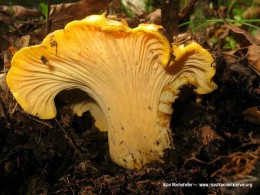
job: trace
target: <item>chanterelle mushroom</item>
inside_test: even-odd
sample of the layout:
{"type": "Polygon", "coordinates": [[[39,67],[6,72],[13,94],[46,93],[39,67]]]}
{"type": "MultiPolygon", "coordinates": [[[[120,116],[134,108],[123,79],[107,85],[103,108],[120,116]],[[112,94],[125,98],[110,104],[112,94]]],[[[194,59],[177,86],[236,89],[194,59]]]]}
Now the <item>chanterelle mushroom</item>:
{"type": "Polygon", "coordinates": [[[113,161],[119,165],[128,168],[138,168],[154,160],[161,160],[165,150],[172,147],[171,134],[169,124],[172,112],[172,104],[178,96],[180,87],[189,83],[196,87],[196,92],[202,94],[211,92],[217,86],[210,80],[215,72],[214,67],[215,63],[211,55],[197,43],[191,42],[187,45],[173,45],[172,50],[168,41],[158,30],[162,27],[151,24],[142,24],[133,29],[120,22],[106,19],[104,15],[93,15],[82,20],[69,23],[64,30],[59,30],[48,35],[40,45],[25,48],[16,53],[12,61],[12,66],[7,76],[7,83],[15,98],[25,111],[42,119],[49,119],[55,117],[56,113],[54,98],[61,91],[67,89],[79,89],[87,93],[91,99],[91,105],[88,105],[88,99],[84,102],[78,103],[75,112],[82,113],[82,108],[93,110],[97,117],[101,112],[101,120],[106,120],[106,124],[101,126],[107,126],[110,155],[113,161]]]}

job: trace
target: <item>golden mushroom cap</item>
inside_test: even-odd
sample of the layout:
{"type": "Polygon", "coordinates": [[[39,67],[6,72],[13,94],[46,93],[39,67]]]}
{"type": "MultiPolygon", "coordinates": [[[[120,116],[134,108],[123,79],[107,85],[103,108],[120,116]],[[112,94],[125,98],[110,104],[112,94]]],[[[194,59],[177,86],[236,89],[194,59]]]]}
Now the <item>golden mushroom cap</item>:
{"type": "Polygon", "coordinates": [[[65,29],[56,31],[48,35],[40,45],[24,48],[16,53],[12,60],[12,65],[7,76],[7,83],[16,100],[26,112],[37,116],[42,119],[49,119],[56,116],[56,109],[54,99],[56,95],[65,90],[79,89],[87,96],[78,98],[76,94],[72,94],[74,101],[71,105],[71,109],[80,116],[85,111],[90,111],[96,120],[96,124],[102,131],[107,129],[111,159],[119,165],[130,169],[139,168],[154,160],[162,161],[163,154],[166,149],[172,148],[171,131],[169,126],[172,112],[172,104],[179,95],[179,90],[183,85],[192,84],[196,87],[196,93],[208,93],[217,87],[211,80],[215,72],[214,61],[211,55],[199,45],[194,42],[186,46],[182,45],[172,46],[160,31],[162,27],[152,24],[142,24],[133,29],[123,22],[114,21],[107,18],[103,15],[93,15],[79,21],[74,21],[66,25],[65,29]],[[175,55],[175,59],[171,61],[171,55],[175,55]]]}

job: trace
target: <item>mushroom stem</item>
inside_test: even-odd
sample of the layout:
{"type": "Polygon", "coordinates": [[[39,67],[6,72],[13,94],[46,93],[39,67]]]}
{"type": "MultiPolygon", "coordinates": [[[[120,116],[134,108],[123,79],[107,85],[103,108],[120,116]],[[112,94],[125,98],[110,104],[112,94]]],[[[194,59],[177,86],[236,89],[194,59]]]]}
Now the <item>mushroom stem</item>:
{"type": "Polygon", "coordinates": [[[108,123],[108,130],[109,148],[112,160],[121,166],[132,169],[133,168],[141,168],[143,165],[155,160],[161,161],[164,150],[172,147],[169,125],[170,115],[158,112],[158,102],[160,92],[149,94],[149,96],[154,98],[147,97],[148,91],[143,92],[139,92],[137,96],[133,97],[126,94],[117,96],[117,104],[108,105],[105,112],[108,123]]]}
{"type": "Polygon", "coordinates": [[[71,106],[72,110],[79,115],[88,110],[92,113],[96,120],[96,125],[102,130],[107,129],[110,154],[113,161],[119,165],[130,169],[139,168],[148,163],[155,160],[161,161],[165,150],[173,147],[171,132],[169,126],[172,112],[172,104],[179,95],[179,90],[183,85],[190,84],[195,85],[195,93],[202,94],[211,92],[217,87],[211,80],[215,72],[214,61],[210,53],[194,42],[178,45],[173,45],[171,50],[170,44],[166,38],[160,31],[161,27],[153,24],[142,24],[132,30],[124,23],[107,19],[102,15],[93,15],[82,20],[69,23],[64,30],[59,30],[48,35],[40,45],[25,48],[16,53],[12,60],[12,66],[7,75],[7,84],[17,101],[25,111],[42,119],[54,118],[57,112],[54,101],[55,96],[64,90],[78,89],[86,93],[87,98],[79,97],[75,94],[75,102],[71,106]],[[175,56],[174,60],[169,56],[175,56]]]}

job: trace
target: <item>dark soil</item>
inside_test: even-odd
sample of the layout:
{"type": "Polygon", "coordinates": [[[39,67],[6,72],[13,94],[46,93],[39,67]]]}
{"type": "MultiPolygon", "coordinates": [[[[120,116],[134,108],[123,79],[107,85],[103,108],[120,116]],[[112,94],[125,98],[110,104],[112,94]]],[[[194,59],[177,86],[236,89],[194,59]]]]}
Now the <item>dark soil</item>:
{"type": "MultiPolygon", "coordinates": [[[[171,125],[175,149],[165,152],[165,163],[154,162],[147,165],[142,170],[127,170],[116,165],[110,159],[108,149],[107,134],[98,131],[93,125],[93,119],[88,112],[82,117],[70,116],[62,108],[60,100],[56,99],[59,113],[56,119],[43,121],[26,114],[15,101],[5,82],[5,77],[9,68],[6,61],[8,52],[11,59],[10,47],[15,45],[15,42],[10,40],[20,39],[22,35],[15,31],[10,32],[6,24],[0,22],[1,28],[0,37],[1,41],[0,82],[0,194],[6,195],[17,194],[201,194],[260,194],[259,181],[260,165],[259,161],[260,147],[260,126],[259,121],[251,119],[253,114],[244,114],[246,109],[260,106],[260,80],[259,73],[252,69],[245,58],[240,55],[224,55],[216,49],[211,49],[217,63],[217,72],[213,80],[219,88],[210,94],[203,96],[201,103],[196,103],[196,96],[188,86],[182,89],[181,96],[173,106],[174,110],[171,125]],[[252,187],[241,187],[227,188],[200,186],[198,184],[221,183],[233,183],[235,182],[252,184],[252,187]],[[186,186],[174,186],[178,184],[186,184],[186,186]]],[[[33,33],[27,33],[31,35],[30,44],[41,42],[33,33]]],[[[31,27],[25,31],[30,32],[36,29],[31,27]]]]}

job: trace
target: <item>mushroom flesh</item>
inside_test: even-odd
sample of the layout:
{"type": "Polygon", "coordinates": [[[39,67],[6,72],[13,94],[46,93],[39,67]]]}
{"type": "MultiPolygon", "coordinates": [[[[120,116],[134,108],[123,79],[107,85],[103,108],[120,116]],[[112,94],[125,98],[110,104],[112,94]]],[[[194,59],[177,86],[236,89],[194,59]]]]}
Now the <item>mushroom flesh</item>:
{"type": "Polygon", "coordinates": [[[169,124],[173,110],[172,105],[179,95],[181,87],[188,84],[194,85],[197,94],[207,94],[217,87],[211,80],[215,72],[215,63],[210,53],[195,42],[191,41],[187,44],[171,45],[162,33],[162,27],[152,24],[141,24],[135,28],[129,28],[126,23],[108,19],[103,15],[91,15],[82,20],[69,23],[63,30],[58,30],[48,35],[40,45],[24,48],[16,53],[12,60],[12,65],[7,76],[7,83],[13,95],[25,112],[37,116],[42,119],[50,119],[56,117],[56,110],[54,99],[57,94],[64,90],[78,89],[86,93],[90,98],[79,101],[74,105],[74,111],[80,115],[85,111],[90,110],[94,116],[101,129],[106,128],[108,135],[109,148],[111,159],[120,166],[131,169],[139,168],[148,163],[155,160],[161,161],[165,150],[173,147],[171,131],[169,124]]]}

